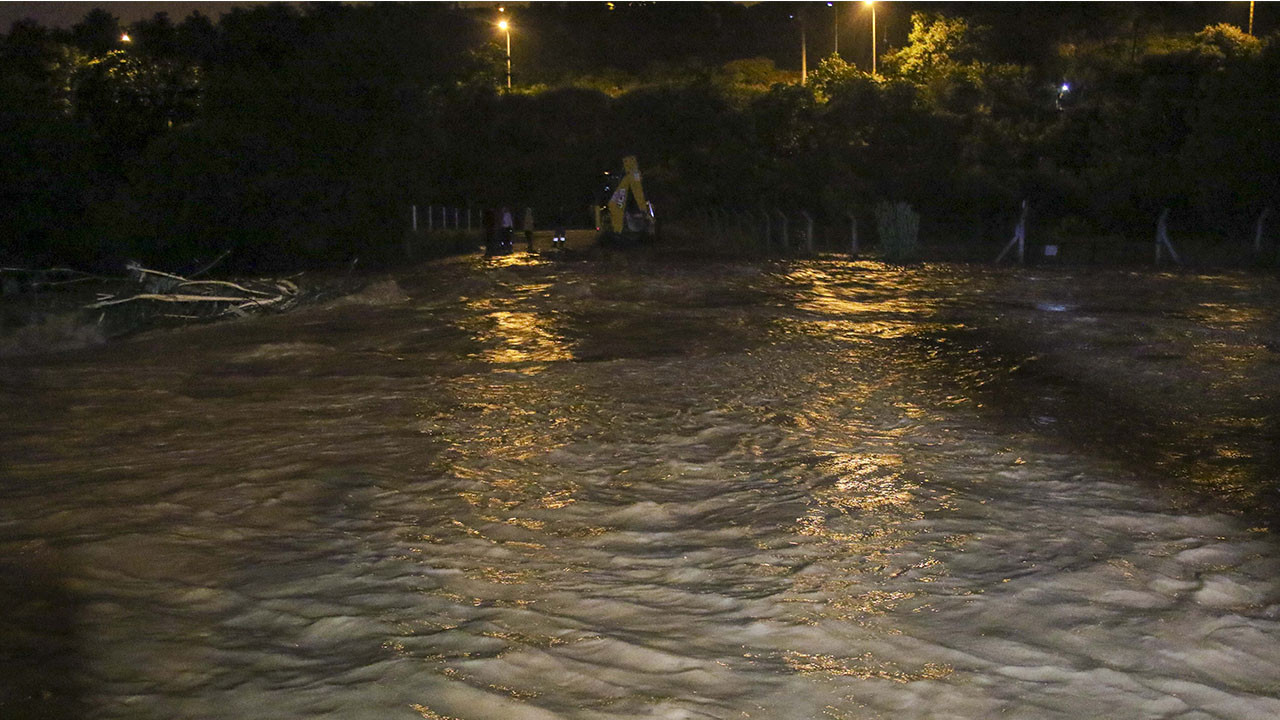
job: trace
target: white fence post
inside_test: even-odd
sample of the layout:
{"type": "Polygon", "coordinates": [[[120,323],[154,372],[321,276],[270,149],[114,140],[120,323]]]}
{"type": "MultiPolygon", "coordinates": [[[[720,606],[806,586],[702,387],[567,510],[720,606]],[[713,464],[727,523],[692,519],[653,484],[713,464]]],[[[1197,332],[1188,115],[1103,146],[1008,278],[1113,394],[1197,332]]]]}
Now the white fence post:
{"type": "Polygon", "coordinates": [[[1169,239],[1167,229],[1167,219],[1170,211],[1167,207],[1162,210],[1157,222],[1155,249],[1155,256],[1156,264],[1159,265],[1162,259],[1162,250],[1167,251],[1176,264],[1181,265],[1181,261],[1173,247],[1169,239]]]}
{"type": "Polygon", "coordinates": [[[1016,244],[1017,250],[1018,263],[1023,265],[1025,254],[1026,225],[1028,212],[1028,204],[1025,198],[1022,202],[1021,213],[1012,238],[999,254],[995,261],[997,265],[1016,244]]]}
{"type": "Polygon", "coordinates": [[[1271,209],[1269,205],[1263,209],[1256,222],[1254,237],[1254,250],[1255,254],[1261,254],[1262,248],[1262,243],[1265,221],[1271,209]]]}
{"type": "Polygon", "coordinates": [[[846,215],[850,223],[850,255],[857,255],[859,252],[859,247],[857,226],[856,217],[853,212],[848,212],[846,215]]]}

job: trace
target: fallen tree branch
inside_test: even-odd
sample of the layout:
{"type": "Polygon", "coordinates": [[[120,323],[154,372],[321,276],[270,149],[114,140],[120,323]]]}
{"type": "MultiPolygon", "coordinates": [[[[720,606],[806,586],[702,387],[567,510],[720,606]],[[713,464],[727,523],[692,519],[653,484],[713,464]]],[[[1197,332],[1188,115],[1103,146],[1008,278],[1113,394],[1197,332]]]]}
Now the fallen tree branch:
{"type": "Polygon", "coordinates": [[[96,309],[141,300],[151,300],[161,302],[175,303],[198,302],[214,302],[241,303],[246,299],[242,297],[193,295],[166,293],[143,293],[123,298],[114,298],[87,305],[85,309],[96,309]]]}
{"type": "Polygon", "coordinates": [[[218,286],[229,287],[246,293],[266,296],[270,296],[273,294],[265,291],[255,290],[244,287],[238,284],[226,281],[218,281],[208,280],[200,281],[188,281],[181,284],[177,287],[211,286],[218,286]]]}
{"type": "Polygon", "coordinates": [[[186,306],[186,310],[166,311],[160,316],[177,319],[194,319],[232,315],[242,316],[254,311],[278,310],[289,306],[299,295],[298,287],[288,279],[253,281],[192,280],[175,274],[148,269],[135,262],[130,262],[127,266],[131,276],[144,286],[145,291],[125,296],[99,294],[97,301],[83,307],[88,310],[95,310],[127,306],[144,308],[150,303],[159,303],[163,306],[186,306]]]}

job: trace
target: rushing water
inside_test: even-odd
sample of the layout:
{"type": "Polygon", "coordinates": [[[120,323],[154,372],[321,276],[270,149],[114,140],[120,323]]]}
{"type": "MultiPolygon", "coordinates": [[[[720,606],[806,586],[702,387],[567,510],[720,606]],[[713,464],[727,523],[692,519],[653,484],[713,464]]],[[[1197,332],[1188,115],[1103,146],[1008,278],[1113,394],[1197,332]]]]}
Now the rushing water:
{"type": "Polygon", "coordinates": [[[711,265],[621,259],[565,263],[517,257],[450,260],[398,274],[403,302],[342,305],[204,327],[163,331],[84,351],[0,362],[0,716],[134,718],[456,718],[467,720],[663,718],[1268,718],[1280,716],[1280,548],[1274,532],[1280,291],[1271,277],[887,266],[837,261],[711,265]]]}

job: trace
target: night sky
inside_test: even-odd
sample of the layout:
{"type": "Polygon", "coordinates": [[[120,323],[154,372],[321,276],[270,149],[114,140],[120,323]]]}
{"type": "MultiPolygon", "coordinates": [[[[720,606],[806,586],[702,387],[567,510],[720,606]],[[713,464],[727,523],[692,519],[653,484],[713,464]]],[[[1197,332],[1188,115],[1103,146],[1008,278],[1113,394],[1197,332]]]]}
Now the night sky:
{"type": "Polygon", "coordinates": [[[265,4],[261,2],[131,2],[0,2],[0,28],[6,33],[13,22],[26,18],[33,19],[46,26],[67,28],[78,22],[93,8],[101,7],[119,18],[124,25],[151,17],[160,12],[167,12],[172,20],[177,22],[197,11],[216,21],[220,15],[234,8],[265,4]]]}
{"type": "MultiPolygon", "coordinates": [[[[165,12],[176,22],[197,11],[215,20],[231,8],[267,4],[263,2],[152,2],[126,1],[119,2],[0,2],[0,31],[6,31],[13,22],[25,18],[30,18],[50,27],[69,27],[77,22],[93,7],[102,7],[127,24],[165,12]]],[[[1249,2],[1154,2],[1150,3],[1104,3],[1112,8],[1123,5],[1142,5],[1148,12],[1185,20],[1192,29],[1212,22],[1231,22],[1242,26],[1248,23],[1249,2]]],[[[1089,12],[1086,8],[1097,3],[1011,3],[982,3],[984,11],[1018,16],[1026,20],[1060,15],[1068,17],[1089,12]]],[[[1273,3],[1257,3],[1255,7],[1255,35],[1265,35],[1275,30],[1280,11],[1273,3]]],[[[954,12],[980,3],[885,2],[883,11],[894,12],[888,7],[896,5],[909,11],[944,6],[954,12]]],[[[507,3],[516,7],[527,3],[507,3]]],[[[460,5],[484,5],[472,2],[460,5]]],[[[852,5],[856,3],[844,2],[840,5],[852,5]]]]}

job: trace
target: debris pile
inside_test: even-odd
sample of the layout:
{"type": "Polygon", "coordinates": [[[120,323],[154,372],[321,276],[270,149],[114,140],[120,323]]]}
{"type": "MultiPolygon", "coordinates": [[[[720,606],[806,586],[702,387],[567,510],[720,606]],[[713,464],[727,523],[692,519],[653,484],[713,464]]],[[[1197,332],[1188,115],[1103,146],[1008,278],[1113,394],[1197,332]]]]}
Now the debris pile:
{"type": "Polygon", "coordinates": [[[299,288],[290,279],[242,280],[238,282],[215,280],[195,280],[173,274],[146,268],[131,262],[126,266],[135,285],[131,290],[114,294],[101,292],[96,301],[85,306],[86,311],[126,307],[167,318],[187,320],[200,320],[243,316],[254,312],[287,310],[299,300],[299,288]]]}

